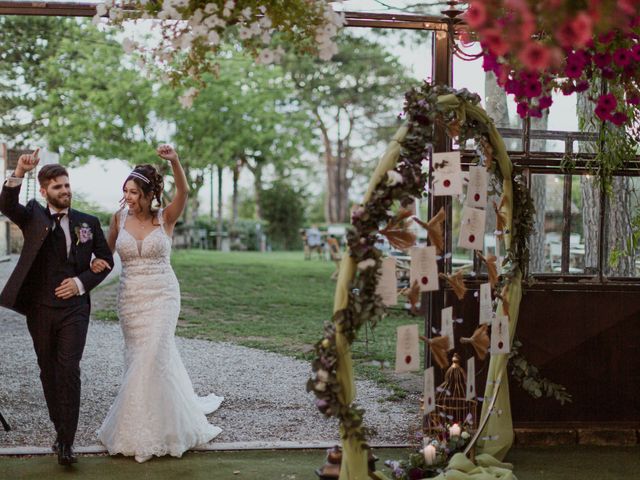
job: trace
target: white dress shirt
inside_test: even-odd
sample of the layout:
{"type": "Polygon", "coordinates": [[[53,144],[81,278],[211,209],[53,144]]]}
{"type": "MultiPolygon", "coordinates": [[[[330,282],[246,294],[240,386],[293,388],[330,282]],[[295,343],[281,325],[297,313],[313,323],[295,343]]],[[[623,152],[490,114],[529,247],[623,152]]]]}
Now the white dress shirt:
{"type": "MultiPolygon", "coordinates": [[[[52,206],[48,205],[47,207],[51,215],[58,213],[66,213],[60,220],[60,225],[65,235],[67,251],[67,255],[68,257],[71,247],[72,241],[70,232],[68,208],[63,209],[59,211],[55,210],[52,206]]],[[[16,187],[22,184],[23,178],[11,176],[6,179],[5,185],[9,187],[16,187]]],[[[78,295],[82,295],[86,292],[84,286],[77,276],[73,278],[79,290],[78,295]]],[[[53,231],[56,227],[56,223],[53,218],[51,227],[53,231]]]]}

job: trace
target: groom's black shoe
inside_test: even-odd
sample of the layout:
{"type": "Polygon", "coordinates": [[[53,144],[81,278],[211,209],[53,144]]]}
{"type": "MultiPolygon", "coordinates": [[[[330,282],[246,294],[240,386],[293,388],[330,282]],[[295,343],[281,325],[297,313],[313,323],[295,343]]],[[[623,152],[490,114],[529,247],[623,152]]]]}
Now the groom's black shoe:
{"type": "Polygon", "coordinates": [[[58,463],[61,465],[65,465],[67,466],[72,464],[77,463],[77,459],[73,453],[72,445],[63,443],[59,443],[58,452],[58,463]]]}

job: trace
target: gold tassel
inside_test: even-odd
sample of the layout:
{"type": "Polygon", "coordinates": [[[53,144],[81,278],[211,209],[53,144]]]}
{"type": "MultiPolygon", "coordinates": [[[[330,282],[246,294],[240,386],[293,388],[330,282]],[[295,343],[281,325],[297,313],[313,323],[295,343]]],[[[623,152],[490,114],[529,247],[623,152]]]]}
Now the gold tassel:
{"type": "Polygon", "coordinates": [[[405,250],[414,245],[417,237],[411,232],[407,230],[412,220],[404,221],[413,214],[410,210],[401,209],[396,216],[390,220],[384,229],[380,230],[380,233],[386,236],[392,246],[400,250],[405,250]]]}
{"type": "Polygon", "coordinates": [[[507,225],[507,221],[506,214],[501,211],[504,206],[506,200],[503,194],[501,198],[499,206],[494,200],[493,202],[494,208],[496,215],[496,229],[499,233],[497,234],[498,238],[502,239],[507,225]]]}
{"type": "Polygon", "coordinates": [[[497,266],[496,264],[497,258],[495,255],[491,255],[484,257],[480,251],[476,251],[477,256],[479,257],[482,262],[486,265],[487,269],[489,282],[493,290],[498,281],[497,266]]]}
{"type": "Polygon", "coordinates": [[[461,269],[455,272],[451,275],[446,275],[442,273],[439,274],[439,277],[447,281],[451,287],[453,291],[459,300],[463,299],[467,289],[464,283],[463,275],[464,271],[461,269]]]}
{"type": "Polygon", "coordinates": [[[484,360],[488,351],[488,348],[490,344],[490,339],[487,332],[489,327],[485,324],[478,327],[474,332],[472,336],[468,338],[464,337],[460,338],[460,342],[463,344],[471,344],[480,360],[484,360]]]}
{"type": "Polygon", "coordinates": [[[438,254],[442,254],[444,250],[444,241],[443,224],[446,217],[445,211],[443,207],[441,207],[437,214],[431,218],[428,222],[424,222],[415,217],[412,218],[428,232],[428,239],[431,245],[435,246],[438,254]]]}
{"type": "Polygon", "coordinates": [[[429,346],[431,350],[434,359],[441,369],[446,369],[449,365],[449,361],[447,353],[448,352],[449,342],[448,336],[442,336],[436,337],[429,339],[424,336],[420,336],[420,339],[426,342],[429,346]]]}

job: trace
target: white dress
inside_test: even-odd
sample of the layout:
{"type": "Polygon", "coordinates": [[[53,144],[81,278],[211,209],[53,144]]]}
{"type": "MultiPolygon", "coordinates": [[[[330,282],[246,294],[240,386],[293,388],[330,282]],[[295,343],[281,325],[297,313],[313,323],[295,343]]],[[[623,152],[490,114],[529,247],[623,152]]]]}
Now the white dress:
{"type": "Polygon", "coordinates": [[[208,442],[221,432],[220,428],[210,424],[205,415],[214,411],[219,407],[223,399],[212,394],[205,397],[198,397],[194,392],[193,386],[176,347],[174,334],[180,309],[180,296],[179,285],[170,263],[171,239],[164,230],[162,211],[158,212],[159,227],[152,231],[141,241],[136,240],[124,227],[127,213],[124,209],[119,219],[119,230],[116,242],[116,250],[122,261],[117,307],[125,345],[125,367],[122,382],[115,400],[98,432],[98,437],[112,455],[119,454],[134,456],[139,463],[155,456],[171,455],[179,457],[188,449],[208,442]]]}

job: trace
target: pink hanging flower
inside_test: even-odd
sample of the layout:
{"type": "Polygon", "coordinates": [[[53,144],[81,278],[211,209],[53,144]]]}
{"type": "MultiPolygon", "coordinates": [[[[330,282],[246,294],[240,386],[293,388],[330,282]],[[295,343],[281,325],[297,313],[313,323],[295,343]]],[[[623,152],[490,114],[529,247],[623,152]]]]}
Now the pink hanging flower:
{"type": "Polygon", "coordinates": [[[528,113],[530,117],[535,118],[540,118],[542,117],[542,113],[541,109],[537,108],[530,108],[528,113]]]}
{"type": "Polygon", "coordinates": [[[567,64],[571,64],[576,65],[583,68],[589,64],[591,60],[591,56],[587,52],[583,50],[578,50],[569,53],[567,57],[567,64]]]}
{"type": "Polygon", "coordinates": [[[624,124],[628,121],[628,117],[625,113],[621,112],[616,112],[610,117],[610,121],[616,126],[620,126],[624,124]]]}
{"type": "Polygon", "coordinates": [[[630,105],[635,105],[633,106],[640,104],[640,96],[638,96],[634,94],[627,97],[626,103],[630,105]]]}
{"type": "Polygon", "coordinates": [[[616,35],[615,29],[610,31],[599,35],[598,38],[599,43],[603,44],[607,44],[611,43],[614,39],[616,35]]]}
{"type": "Polygon", "coordinates": [[[608,121],[611,117],[610,111],[599,105],[595,107],[595,113],[598,118],[602,121],[608,121]]]}
{"type": "Polygon", "coordinates": [[[517,111],[518,115],[522,118],[526,118],[527,114],[528,114],[529,108],[528,104],[525,102],[519,102],[517,106],[517,111]]]}
{"type": "Polygon", "coordinates": [[[631,49],[631,55],[634,61],[639,62],[640,62],[640,44],[635,44],[631,49]]]}
{"type": "Polygon", "coordinates": [[[607,94],[603,94],[598,98],[597,105],[603,108],[608,112],[610,112],[616,108],[617,104],[617,100],[614,94],[609,93],[607,94]]]}
{"type": "Polygon", "coordinates": [[[553,103],[553,99],[549,96],[544,96],[539,98],[538,105],[541,110],[542,110],[549,108],[553,103]]]}
{"type": "Polygon", "coordinates": [[[624,67],[630,64],[632,60],[632,56],[630,51],[626,49],[621,47],[616,50],[613,55],[613,59],[614,63],[620,67],[624,67]]]}
{"type": "Polygon", "coordinates": [[[467,11],[463,15],[464,20],[472,29],[476,29],[484,25],[487,19],[487,15],[485,6],[482,1],[472,1],[467,11]]]}
{"type": "Polygon", "coordinates": [[[556,37],[562,46],[566,48],[583,48],[591,38],[593,33],[593,21],[590,15],[583,10],[572,19],[567,21],[560,27],[556,33],[556,37]]]}
{"type": "Polygon", "coordinates": [[[565,74],[566,74],[568,78],[572,78],[573,79],[581,77],[583,73],[583,67],[577,64],[571,63],[567,63],[566,67],[565,68],[565,74]]]}
{"type": "Polygon", "coordinates": [[[524,47],[519,56],[520,61],[528,68],[534,70],[544,70],[550,65],[550,50],[538,42],[530,42],[524,47]]]}
{"type": "Polygon", "coordinates": [[[504,88],[507,94],[512,94],[518,97],[522,96],[524,90],[522,84],[518,81],[514,79],[508,79],[505,84],[504,88]]]}
{"type": "Polygon", "coordinates": [[[509,45],[502,36],[501,31],[495,28],[493,28],[484,30],[483,35],[482,43],[486,46],[490,53],[497,57],[505,55],[509,50],[509,45]]]}
{"type": "Polygon", "coordinates": [[[589,89],[589,82],[586,80],[585,80],[578,82],[575,86],[575,91],[578,92],[583,92],[589,89]]]}
{"type": "Polygon", "coordinates": [[[524,96],[528,98],[532,98],[537,97],[542,93],[542,87],[540,81],[537,80],[533,81],[529,81],[524,84],[524,96]]]}
{"type": "Polygon", "coordinates": [[[598,53],[594,54],[593,59],[593,60],[597,67],[602,69],[603,68],[607,66],[611,63],[612,58],[610,54],[605,52],[606,53],[598,53]]]}

